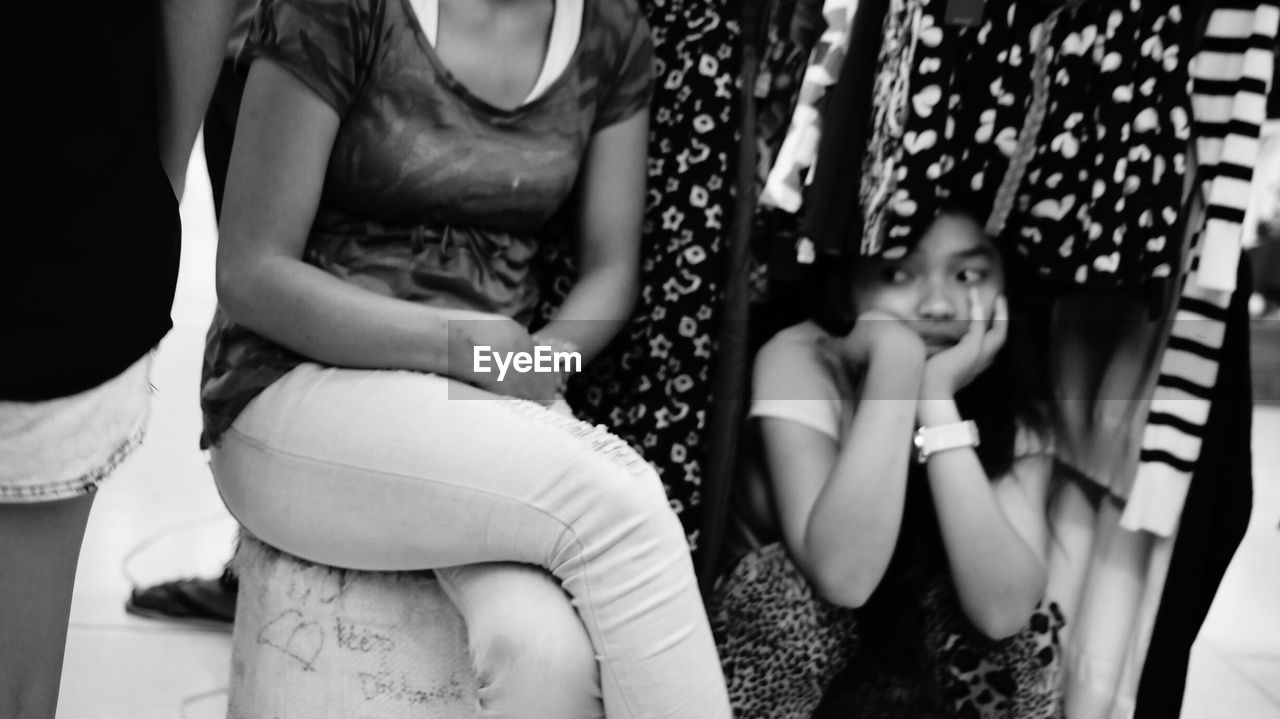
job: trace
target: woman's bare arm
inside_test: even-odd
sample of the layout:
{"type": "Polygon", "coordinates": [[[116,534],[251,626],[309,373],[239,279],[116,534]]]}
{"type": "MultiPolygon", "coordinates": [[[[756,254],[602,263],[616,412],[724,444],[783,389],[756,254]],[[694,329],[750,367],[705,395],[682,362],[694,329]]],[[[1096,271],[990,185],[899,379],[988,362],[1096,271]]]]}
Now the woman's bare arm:
{"type": "Polygon", "coordinates": [[[863,387],[875,387],[874,397],[861,397],[842,445],[814,429],[786,419],[763,417],[761,429],[785,540],[798,565],[825,599],[841,606],[859,607],[865,602],[881,581],[897,542],[904,507],[911,435],[923,361],[923,349],[906,350],[912,345],[887,342],[871,353],[863,387]]]}
{"type": "Polygon", "coordinates": [[[585,153],[578,184],[577,245],[580,273],[573,287],[553,319],[538,335],[574,344],[587,362],[605,347],[629,317],[635,301],[639,283],[641,225],[644,211],[648,128],[648,113],[643,109],[628,119],[610,126],[594,134],[585,153]]]}
{"type": "MultiPolygon", "coordinates": [[[[962,609],[977,628],[992,638],[1010,637],[1027,622],[1046,587],[1047,511],[1045,504],[1050,462],[1040,455],[1015,462],[1013,475],[991,482],[973,448],[959,448],[929,456],[927,470],[941,533],[962,609]]],[[[924,426],[949,425],[963,420],[954,399],[955,392],[988,368],[1006,339],[1009,307],[1003,298],[997,299],[992,323],[988,321],[975,289],[971,291],[969,329],[959,343],[931,357],[926,365],[918,411],[919,423],[924,426]]]]}
{"type": "Polygon", "coordinates": [[[163,0],[159,4],[161,34],[157,49],[159,55],[157,84],[160,154],[161,162],[176,196],[180,201],[183,195],[186,171],[193,145],[210,101],[225,54],[237,6],[236,0],[163,0]]]}
{"type": "MultiPolygon", "coordinates": [[[[1052,462],[1046,455],[1018,459],[1010,475],[991,483],[973,449],[965,448],[936,453],[928,458],[928,475],[944,543],[962,609],[976,627],[992,638],[1004,638],[1017,632],[1027,623],[1047,584],[1046,558],[1048,535],[1046,497],[1052,462]]],[[[953,401],[946,399],[922,400],[920,414],[922,425],[938,425],[962,421],[953,401]]]]}

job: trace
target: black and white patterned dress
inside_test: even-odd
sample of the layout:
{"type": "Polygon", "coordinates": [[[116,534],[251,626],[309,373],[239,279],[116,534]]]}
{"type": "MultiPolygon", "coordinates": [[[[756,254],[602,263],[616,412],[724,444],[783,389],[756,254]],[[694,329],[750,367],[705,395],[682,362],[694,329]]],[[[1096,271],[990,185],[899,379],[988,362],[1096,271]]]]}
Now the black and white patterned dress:
{"type": "Polygon", "coordinates": [[[945,0],[908,0],[920,8],[920,20],[913,39],[907,117],[891,174],[894,190],[887,200],[884,227],[867,227],[869,235],[881,237],[884,253],[900,252],[922,232],[943,203],[961,196],[989,210],[1012,159],[1022,154],[1026,164],[999,239],[1016,247],[1042,277],[1095,288],[1131,286],[1172,275],[1179,252],[1179,222],[1190,125],[1185,43],[1187,31],[1181,2],[1133,0],[1054,4],[996,0],[989,2],[981,25],[968,29],[944,24],[945,0]],[[1046,54],[1046,102],[1038,128],[1025,126],[1037,81],[1032,72],[1037,55],[1046,54]],[[1041,36],[1042,24],[1053,14],[1052,29],[1041,36]]]}
{"type": "MultiPolygon", "coordinates": [[[[693,547],[701,521],[701,485],[707,449],[702,439],[708,421],[716,313],[722,300],[721,261],[734,199],[731,164],[737,144],[737,25],[730,0],[640,0],[653,34],[657,83],[651,108],[647,201],[644,221],[642,287],[635,315],[613,344],[569,388],[569,401],[584,420],[604,424],[639,450],[658,472],[693,547]]],[[[562,299],[574,272],[569,257],[562,255],[552,260],[546,313],[562,299]]]]}

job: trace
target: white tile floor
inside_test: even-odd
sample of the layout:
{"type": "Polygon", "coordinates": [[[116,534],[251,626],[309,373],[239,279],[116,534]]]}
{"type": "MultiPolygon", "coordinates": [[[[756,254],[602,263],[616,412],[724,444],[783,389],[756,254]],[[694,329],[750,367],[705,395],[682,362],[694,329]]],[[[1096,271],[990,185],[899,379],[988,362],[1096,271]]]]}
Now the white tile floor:
{"type": "MultiPolygon", "coordinates": [[[[217,572],[230,549],[234,525],[223,509],[198,446],[197,384],[204,334],[213,306],[214,222],[203,158],[196,152],[183,208],[184,236],[182,271],[174,312],[175,328],[162,344],[152,383],[158,388],[147,443],[101,490],[92,514],[82,552],[73,605],[58,719],[208,719],[225,717],[230,638],[224,633],[186,629],[125,615],[122,606],[131,586],[184,575],[208,575],[217,572]]],[[[1183,719],[1280,719],[1280,530],[1280,445],[1262,437],[1280,437],[1280,406],[1257,409],[1254,446],[1257,488],[1253,523],[1226,577],[1193,654],[1183,719]]]]}

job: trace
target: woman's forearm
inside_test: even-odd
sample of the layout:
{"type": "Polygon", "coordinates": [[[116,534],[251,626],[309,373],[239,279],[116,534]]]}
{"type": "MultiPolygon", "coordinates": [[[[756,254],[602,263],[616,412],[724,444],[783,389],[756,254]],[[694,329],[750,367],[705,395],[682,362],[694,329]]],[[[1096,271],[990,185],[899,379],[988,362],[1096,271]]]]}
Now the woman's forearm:
{"type": "Polygon", "coordinates": [[[603,350],[630,318],[638,290],[638,277],[634,266],[625,263],[611,266],[603,266],[585,273],[578,279],[552,320],[537,333],[539,337],[550,338],[573,345],[581,355],[584,363],[588,362],[603,350]]]}
{"type": "Polygon", "coordinates": [[[590,361],[609,343],[630,317],[639,287],[641,234],[644,206],[648,136],[648,112],[640,110],[629,118],[598,131],[593,135],[584,154],[575,197],[576,213],[574,232],[578,239],[576,253],[580,269],[577,280],[551,322],[538,335],[576,346],[584,362],[590,361]]]}
{"type": "MultiPolygon", "coordinates": [[[[988,636],[1000,638],[1014,634],[1026,624],[1043,595],[1046,582],[1046,570],[1040,558],[1016,530],[997,502],[993,487],[974,450],[965,448],[940,452],[928,458],[928,476],[945,547],[962,608],[973,623],[988,636]]],[[[962,421],[954,400],[931,399],[920,402],[920,420],[922,425],[933,426],[962,421]]]]}
{"type": "Polygon", "coordinates": [[[885,356],[871,359],[864,386],[877,388],[877,397],[860,399],[848,436],[829,478],[813,506],[805,534],[805,552],[810,576],[824,597],[836,604],[857,607],[864,603],[882,579],[896,545],[904,507],[910,444],[904,440],[912,431],[923,363],[902,357],[885,356]]]}
{"type": "Polygon", "coordinates": [[[219,266],[217,285],[220,304],[231,319],[292,350],[317,361],[344,367],[417,370],[467,379],[473,368],[470,360],[473,345],[500,341],[511,319],[477,312],[429,307],[385,296],[343,281],[300,260],[284,256],[271,256],[230,267],[219,266]]]}

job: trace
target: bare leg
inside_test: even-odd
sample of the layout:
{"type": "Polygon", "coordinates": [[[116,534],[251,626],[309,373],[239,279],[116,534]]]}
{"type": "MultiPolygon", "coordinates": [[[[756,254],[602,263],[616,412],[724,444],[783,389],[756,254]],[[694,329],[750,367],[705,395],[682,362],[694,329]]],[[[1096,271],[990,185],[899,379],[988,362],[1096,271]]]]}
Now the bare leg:
{"type": "Polygon", "coordinates": [[[53,719],[56,710],[72,595],[79,554],[94,495],[93,493],[74,499],[42,503],[20,504],[0,504],[0,717],[16,719],[53,719]]]}

